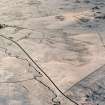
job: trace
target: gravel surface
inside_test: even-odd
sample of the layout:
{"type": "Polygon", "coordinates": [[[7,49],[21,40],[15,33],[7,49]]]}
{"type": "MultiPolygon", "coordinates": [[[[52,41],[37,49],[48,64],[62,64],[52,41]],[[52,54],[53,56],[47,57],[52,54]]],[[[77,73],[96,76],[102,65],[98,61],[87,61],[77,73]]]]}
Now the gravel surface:
{"type": "Polygon", "coordinates": [[[105,105],[105,88],[104,84],[105,78],[104,79],[105,72],[104,68],[105,60],[104,55],[105,57],[105,28],[105,0],[52,0],[54,1],[48,0],[0,0],[0,105],[76,105],[68,99],[71,99],[81,105],[105,105]],[[64,96],[51,82],[47,76],[54,82],[54,83],[67,97],[64,96]],[[41,68],[47,75],[40,71],[40,68],[37,67],[40,66],[41,68]],[[18,43],[23,49],[19,48],[18,43]],[[23,52],[24,49],[27,53],[23,52]],[[35,65],[36,62],[38,65],[35,65]]]}

